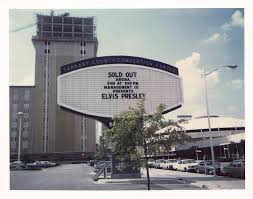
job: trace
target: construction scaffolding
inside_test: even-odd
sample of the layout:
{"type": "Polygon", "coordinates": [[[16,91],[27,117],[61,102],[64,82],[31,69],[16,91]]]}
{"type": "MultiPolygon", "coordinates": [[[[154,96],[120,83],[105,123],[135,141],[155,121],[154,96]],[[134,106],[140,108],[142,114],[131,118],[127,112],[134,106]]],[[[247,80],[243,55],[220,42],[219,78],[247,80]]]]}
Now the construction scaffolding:
{"type": "Polygon", "coordinates": [[[52,14],[50,15],[43,15],[37,14],[37,35],[32,38],[35,39],[60,39],[58,40],[64,39],[68,39],[80,41],[97,41],[96,32],[95,18],[93,17],[87,17],[83,18],[79,17],[70,17],[68,12],[63,14],[64,15],[56,16],[52,14]]]}

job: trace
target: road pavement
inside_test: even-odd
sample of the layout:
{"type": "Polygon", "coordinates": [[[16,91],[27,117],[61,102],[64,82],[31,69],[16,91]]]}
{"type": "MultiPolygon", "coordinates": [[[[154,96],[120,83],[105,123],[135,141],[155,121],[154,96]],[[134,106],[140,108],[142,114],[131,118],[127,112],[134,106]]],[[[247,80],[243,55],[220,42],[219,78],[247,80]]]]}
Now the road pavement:
{"type": "MultiPolygon", "coordinates": [[[[60,166],[34,171],[19,171],[21,170],[14,171],[10,171],[10,189],[13,190],[147,190],[146,179],[144,178],[133,180],[129,180],[117,182],[110,182],[110,178],[106,181],[100,180],[96,182],[93,181],[92,178],[95,174],[93,170],[94,168],[89,166],[86,164],[65,164],[60,166]]],[[[151,186],[151,190],[184,190],[201,189],[203,188],[175,179],[168,179],[156,180],[152,179],[151,186]]]]}

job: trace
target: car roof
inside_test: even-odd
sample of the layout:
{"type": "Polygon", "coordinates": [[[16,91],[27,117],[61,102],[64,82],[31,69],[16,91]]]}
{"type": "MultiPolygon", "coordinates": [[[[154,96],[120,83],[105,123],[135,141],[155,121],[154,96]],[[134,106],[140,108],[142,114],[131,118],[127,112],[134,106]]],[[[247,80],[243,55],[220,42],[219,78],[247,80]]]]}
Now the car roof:
{"type": "Polygon", "coordinates": [[[195,159],[183,159],[180,161],[186,161],[193,160],[195,159]]]}

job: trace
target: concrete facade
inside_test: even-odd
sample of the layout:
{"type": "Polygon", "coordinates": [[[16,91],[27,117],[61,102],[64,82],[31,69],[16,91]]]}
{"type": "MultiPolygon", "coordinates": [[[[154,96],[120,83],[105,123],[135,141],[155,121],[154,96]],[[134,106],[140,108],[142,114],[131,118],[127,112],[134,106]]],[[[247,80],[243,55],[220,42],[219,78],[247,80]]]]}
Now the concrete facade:
{"type": "Polygon", "coordinates": [[[94,27],[93,18],[80,18],[64,16],[47,16],[37,15],[37,35],[32,38],[32,41],[36,52],[35,63],[35,87],[32,93],[32,100],[35,104],[35,108],[31,115],[32,121],[32,128],[34,136],[34,143],[32,150],[34,152],[68,152],[72,151],[95,152],[95,121],[63,110],[57,104],[57,76],[60,75],[60,67],[69,63],[97,56],[96,55],[97,49],[97,41],[93,31],[94,27]],[[86,27],[92,27],[88,35],[84,33],[86,27]],[[76,21],[81,22],[81,24],[76,24],[76,21]],[[80,27],[82,31],[79,35],[80,27]]]}
{"type": "Polygon", "coordinates": [[[21,137],[21,148],[22,152],[31,152],[32,144],[31,117],[30,117],[33,104],[32,105],[31,96],[31,92],[34,87],[32,86],[11,86],[9,90],[9,95],[10,103],[9,110],[10,112],[9,117],[10,139],[10,153],[14,153],[17,152],[18,148],[18,142],[20,123],[20,117],[17,112],[22,112],[23,114],[21,117],[21,128],[22,132],[21,137]]]}

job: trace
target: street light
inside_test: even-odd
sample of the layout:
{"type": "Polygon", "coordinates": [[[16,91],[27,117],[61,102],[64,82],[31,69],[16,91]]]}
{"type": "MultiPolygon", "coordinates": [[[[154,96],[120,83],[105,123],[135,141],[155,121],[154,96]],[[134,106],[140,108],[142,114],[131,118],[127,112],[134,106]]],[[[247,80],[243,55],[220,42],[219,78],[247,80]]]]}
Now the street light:
{"type": "Polygon", "coordinates": [[[19,130],[18,145],[18,166],[21,162],[20,161],[20,153],[21,149],[20,151],[21,147],[21,134],[22,128],[21,130],[22,126],[22,118],[23,112],[19,112],[16,114],[20,117],[19,120],[20,118],[19,123],[19,130]]]}
{"type": "Polygon", "coordinates": [[[214,169],[213,173],[215,177],[216,173],[215,166],[214,154],[213,143],[211,129],[210,116],[209,111],[208,98],[207,89],[206,76],[207,76],[216,71],[222,68],[227,67],[233,69],[237,68],[239,66],[235,65],[225,65],[220,67],[219,67],[206,73],[205,70],[205,66],[204,69],[204,77],[205,85],[206,101],[206,107],[208,122],[209,133],[210,145],[211,151],[212,165],[214,169]]]}

